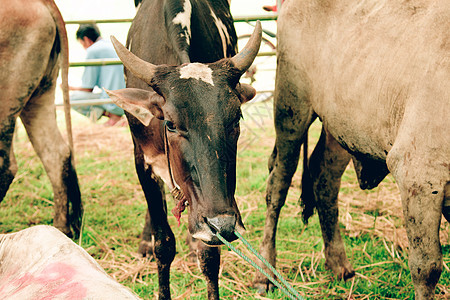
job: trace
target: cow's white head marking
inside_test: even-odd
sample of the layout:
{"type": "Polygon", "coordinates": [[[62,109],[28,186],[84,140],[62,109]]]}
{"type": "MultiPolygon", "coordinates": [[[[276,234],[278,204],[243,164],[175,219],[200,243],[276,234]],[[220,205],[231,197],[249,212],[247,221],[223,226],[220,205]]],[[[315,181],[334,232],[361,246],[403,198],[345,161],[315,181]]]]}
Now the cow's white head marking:
{"type": "Polygon", "coordinates": [[[214,86],[214,84],[212,76],[212,69],[210,69],[207,65],[199,63],[191,63],[180,68],[180,78],[186,79],[193,78],[199,80],[201,80],[213,86],[214,86]]]}

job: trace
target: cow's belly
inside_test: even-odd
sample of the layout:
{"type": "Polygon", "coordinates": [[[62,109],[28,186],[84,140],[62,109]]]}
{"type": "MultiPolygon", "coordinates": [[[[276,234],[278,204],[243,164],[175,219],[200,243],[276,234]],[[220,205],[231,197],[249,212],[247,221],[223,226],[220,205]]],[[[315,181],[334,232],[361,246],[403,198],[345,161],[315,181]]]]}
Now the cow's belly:
{"type": "Polygon", "coordinates": [[[331,114],[319,115],[325,127],[342,146],[352,154],[359,153],[377,160],[385,160],[387,154],[392,146],[392,144],[386,136],[386,130],[382,129],[380,125],[369,118],[367,114],[350,114],[344,110],[336,110],[331,114]]]}
{"type": "MultiPolygon", "coordinates": [[[[322,80],[317,80],[317,86],[312,85],[311,102],[313,109],[322,121],[327,129],[339,142],[345,148],[351,152],[368,155],[378,160],[384,160],[392,147],[395,141],[404,112],[404,101],[406,95],[401,99],[389,96],[398,92],[390,89],[378,89],[373,85],[368,88],[355,88],[354,81],[350,80],[346,81],[328,81],[324,76],[322,80]]],[[[367,85],[371,85],[368,79],[367,85]]]]}

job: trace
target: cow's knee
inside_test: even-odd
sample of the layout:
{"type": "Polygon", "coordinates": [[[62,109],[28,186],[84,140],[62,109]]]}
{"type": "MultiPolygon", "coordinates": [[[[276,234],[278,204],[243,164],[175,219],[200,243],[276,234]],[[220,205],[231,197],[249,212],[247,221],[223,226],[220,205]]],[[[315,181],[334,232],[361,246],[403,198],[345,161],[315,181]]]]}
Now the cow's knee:
{"type": "Polygon", "coordinates": [[[171,230],[164,232],[159,232],[154,235],[154,246],[153,250],[158,269],[158,278],[159,284],[158,299],[171,299],[170,292],[170,266],[174,259],[175,255],[175,238],[171,230]]]}
{"type": "Polygon", "coordinates": [[[175,238],[171,230],[169,235],[167,231],[164,236],[156,234],[154,242],[154,251],[155,257],[158,263],[162,265],[170,265],[174,259],[175,255],[175,238]]]}

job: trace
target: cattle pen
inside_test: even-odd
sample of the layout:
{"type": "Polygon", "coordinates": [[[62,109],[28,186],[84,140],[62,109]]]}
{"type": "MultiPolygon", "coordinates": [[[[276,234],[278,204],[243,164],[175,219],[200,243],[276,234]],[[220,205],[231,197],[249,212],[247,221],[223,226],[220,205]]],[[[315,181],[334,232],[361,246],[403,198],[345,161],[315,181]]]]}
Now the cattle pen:
{"type": "MultiPolygon", "coordinates": [[[[120,65],[123,63],[118,59],[90,59],[92,60],[70,61],[68,66],[72,68],[75,67],[101,66],[114,65],[120,65]]],[[[96,24],[128,23],[130,23],[134,20],[126,17],[126,19],[113,19],[91,20],[67,20],[65,25],[96,24]]],[[[246,23],[253,22],[257,20],[264,21],[276,21],[277,17],[277,14],[267,14],[263,15],[256,15],[238,16],[234,18],[234,23],[246,23]]],[[[111,103],[111,99],[92,99],[88,100],[71,101],[71,106],[99,105],[109,103],[111,103]]],[[[275,56],[277,51],[260,51],[257,56],[275,56]]],[[[261,94],[266,93],[272,93],[274,90],[258,89],[257,88],[257,92],[261,94]]],[[[61,101],[57,101],[55,104],[59,106],[63,105],[61,101]]],[[[269,97],[264,97],[265,100],[269,97]]]]}
{"type": "MultiPolygon", "coordinates": [[[[339,220],[348,255],[356,269],[356,277],[346,282],[338,280],[326,269],[318,216],[314,215],[307,226],[301,222],[301,208],[298,202],[301,191],[301,166],[299,166],[280,217],[277,239],[278,260],[277,269],[305,299],[414,299],[414,291],[408,267],[408,247],[399,193],[393,178],[389,176],[374,190],[360,191],[353,167],[348,167],[342,180],[339,202],[341,212],[339,220]]],[[[78,243],[115,279],[134,290],[143,299],[155,299],[158,283],[156,262],[150,257],[141,258],[136,253],[147,207],[134,169],[132,141],[128,127],[102,127],[72,112],[76,163],[85,209],[82,236],[78,243]]],[[[237,186],[236,197],[246,229],[244,236],[257,249],[261,241],[265,215],[265,191],[268,174],[267,161],[271,153],[275,137],[272,102],[271,97],[265,101],[244,105],[237,159],[237,186]]],[[[40,162],[34,152],[23,127],[18,125],[15,148],[19,171],[8,193],[0,207],[0,233],[14,232],[38,224],[52,224],[53,197],[50,183],[40,162]]],[[[176,238],[177,256],[172,265],[171,286],[173,299],[206,299],[206,284],[185,241],[188,215],[184,213],[179,227],[174,216],[169,215],[168,219],[176,238]]],[[[222,247],[222,259],[220,267],[221,299],[284,299],[283,293],[277,289],[261,296],[251,287],[255,271],[251,266],[225,247],[222,247]]],[[[450,225],[443,220],[440,233],[444,263],[444,269],[436,290],[436,299],[448,299],[450,295],[450,225]]],[[[118,61],[102,61],[92,62],[72,61],[70,65],[74,68],[90,65],[118,64],[118,61]]],[[[314,122],[309,136],[311,146],[316,143],[321,131],[320,122],[314,122]]],[[[256,258],[241,242],[235,241],[234,245],[249,257],[256,258]]],[[[57,108],[58,122],[63,129],[63,110],[57,108]]],[[[97,102],[79,102],[72,105],[102,104],[111,100],[102,100],[97,102]]],[[[130,22],[131,19],[105,20],[94,22],[130,22]]],[[[168,193],[168,212],[175,206],[168,193]]],[[[255,18],[234,18],[238,22],[251,21],[255,18]]],[[[78,24],[82,21],[67,21],[66,24],[78,24]]]]}

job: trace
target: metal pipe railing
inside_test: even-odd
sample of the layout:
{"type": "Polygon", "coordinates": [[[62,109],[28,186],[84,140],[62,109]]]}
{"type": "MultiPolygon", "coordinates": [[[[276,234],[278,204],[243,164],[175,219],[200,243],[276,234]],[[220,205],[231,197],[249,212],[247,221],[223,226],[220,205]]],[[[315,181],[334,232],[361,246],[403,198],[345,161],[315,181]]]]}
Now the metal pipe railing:
{"type": "MultiPolygon", "coordinates": [[[[103,99],[95,99],[81,100],[71,101],[70,104],[72,106],[77,106],[96,105],[100,105],[113,103],[111,99],[110,98],[107,98],[103,99]]],[[[61,102],[56,102],[55,105],[58,106],[63,106],[63,103],[61,102]]]]}
{"type": "MultiPolygon", "coordinates": [[[[111,99],[109,98],[105,98],[101,99],[96,99],[78,100],[70,102],[70,105],[73,106],[78,106],[93,105],[97,105],[108,104],[113,103],[111,99]]],[[[273,93],[273,90],[258,90],[256,94],[273,93]]],[[[58,106],[62,106],[65,105],[61,102],[56,102],[55,105],[58,106]]]]}
{"type": "Polygon", "coordinates": [[[117,65],[121,65],[123,63],[118,59],[89,59],[89,60],[69,62],[69,67],[77,67],[96,66],[117,65]]]}
{"type": "MultiPolygon", "coordinates": [[[[89,20],[67,20],[65,21],[66,25],[81,24],[89,24],[94,23],[98,24],[103,23],[129,23],[133,21],[133,18],[125,18],[121,19],[111,19],[89,20]]],[[[258,21],[256,20],[265,21],[270,21],[277,20],[278,16],[278,14],[274,13],[272,14],[251,15],[241,16],[236,16],[233,18],[235,23],[236,22],[241,22],[258,21]]]]}
{"type": "MultiPolygon", "coordinates": [[[[117,65],[121,65],[123,63],[118,59],[88,59],[90,60],[77,61],[73,61],[69,63],[70,68],[71,67],[77,67],[96,66],[117,65]]],[[[256,55],[258,56],[272,56],[276,55],[276,51],[270,51],[266,52],[260,52],[256,55]]]]}
{"type": "MultiPolygon", "coordinates": [[[[69,62],[69,67],[75,67],[98,66],[116,65],[120,65],[123,63],[118,59],[90,59],[92,60],[76,61],[69,62]]],[[[264,15],[256,15],[242,16],[234,17],[234,22],[249,22],[258,20],[263,21],[271,21],[277,19],[277,14],[266,14],[264,15]]],[[[65,21],[66,25],[78,24],[101,23],[123,23],[132,22],[134,19],[112,19],[90,20],[73,20],[65,21]]],[[[80,100],[74,101],[69,104],[72,106],[97,105],[112,103],[111,99],[91,99],[87,100],[80,100]]],[[[276,51],[270,51],[268,52],[261,52],[256,55],[258,56],[271,56],[276,55],[276,51]]],[[[61,103],[56,103],[57,107],[63,104],[61,103]]],[[[266,91],[258,91],[258,93],[262,93],[266,91]]]]}

